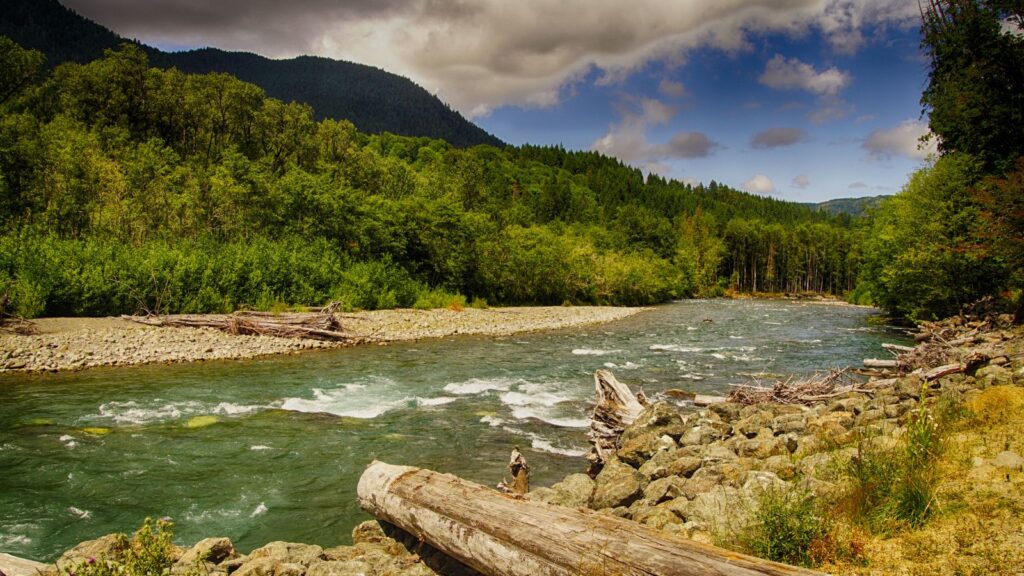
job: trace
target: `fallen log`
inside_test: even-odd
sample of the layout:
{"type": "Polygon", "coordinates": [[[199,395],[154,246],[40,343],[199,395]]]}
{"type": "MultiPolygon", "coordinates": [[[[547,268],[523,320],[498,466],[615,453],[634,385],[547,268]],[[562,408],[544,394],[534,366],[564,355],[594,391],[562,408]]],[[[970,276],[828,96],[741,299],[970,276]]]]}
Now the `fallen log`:
{"type": "Polygon", "coordinates": [[[881,346],[882,348],[890,351],[902,353],[911,352],[915,350],[915,347],[901,345],[889,343],[882,343],[881,346]]]}
{"type": "Polygon", "coordinates": [[[963,364],[955,363],[934,368],[924,373],[922,376],[923,380],[930,382],[946,376],[964,371],[965,367],[963,364]]]}
{"type": "Polygon", "coordinates": [[[625,428],[641,414],[648,403],[642,393],[634,395],[628,386],[618,381],[609,370],[597,370],[594,374],[597,403],[591,415],[591,426],[588,437],[593,446],[587,457],[590,462],[592,470],[599,469],[602,464],[616,452],[618,440],[625,428]]]}
{"type": "Polygon", "coordinates": [[[367,341],[371,338],[346,333],[335,314],[339,304],[333,303],[314,313],[294,313],[278,314],[262,312],[241,311],[228,315],[122,316],[122,319],[145,325],[163,327],[213,328],[230,334],[241,335],[263,335],[288,338],[301,338],[334,341],[367,341]]]}
{"type": "Polygon", "coordinates": [[[714,404],[721,404],[729,401],[728,397],[721,396],[705,395],[696,394],[693,399],[693,405],[700,407],[705,407],[714,404]]]}
{"type": "Polygon", "coordinates": [[[573,576],[583,574],[604,574],[650,576],[696,576],[815,575],[820,573],[747,556],[656,531],[634,522],[584,509],[576,509],[529,501],[503,494],[453,476],[423,469],[374,462],[362,473],[357,490],[360,506],[369,513],[396,526],[483,574],[498,576],[573,576]]]}
{"type": "Polygon", "coordinates": [[[872,368],[891,369],[898,368],[899,364],[897,360],[871,359],[863,359],[863,365],[867,368],[872,368]]]}

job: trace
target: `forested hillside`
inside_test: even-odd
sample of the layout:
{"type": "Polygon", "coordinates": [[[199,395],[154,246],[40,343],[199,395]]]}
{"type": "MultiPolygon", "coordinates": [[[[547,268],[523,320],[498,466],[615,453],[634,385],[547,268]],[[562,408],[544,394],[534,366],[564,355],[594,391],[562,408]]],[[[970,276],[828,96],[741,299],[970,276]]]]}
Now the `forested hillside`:
{"type": "Polygon", "coordinates": [[[146,309],[177,312],[264,308],[340,300],[348,307],[438,306],[471,300],[513,304],[609,303],[644,304],[727,289],[844,292],[855,285],[860,230],[809,207],[739,192],[714,183],[695,187],[643,174],[601,154],[540,147],[458,149],[441,140],[361,133],[347,121],[316,120],[310,106],[269,99],[261,89],[225,74],[196,75],[149,67],[146,53],[128,44],[87,65],[68,63],[44,73],[42,55],[4,39],[0,45],[4,74],[0,119],[0,290],[21,315],[102,314],[146,309]]]}
{"type": "MultiPolygon", "coordinates": [[[[388,132],[405,135],[439,138],[460,147],[482,144],[501,145],[500,141],[463,117],[409,79],[370,66],[318,57],[302,57],[286,60],[273,60],[255,54],[225,51],[213,48],[180,52],[165,52],[141,44],[153,66],[197,73],[224,72],[260,86],[270,96],[286,102],[295,101],[313,106],[315,118],[348,119],[361,131],[373,133],[388,132]]],[[[66,8],[56,0],[5,0],[0,15],[0,35],[6,35],[24,47],[38,50],[47,56],[47,66],[52,67],[68,61],[86,63],[102,56],[106,49],[116,48],[127,40],[66,8]]]]}
{"type": "Polygon", "coordinates": [[[865,262],[859,295],[893,313],[919,319],[939,318],[958,312],[960,307],[987,295],[1016,297],[1018,319],[1024,319],[1024,192],[1024,116],[1024,4],[999,0],[931,0],[923,12],[923,46],[930,62],[929,81],[920,100],[929,114],[929,125],[941,153],[937,161],[914,174],[904,189],[879,207],[877,219],[864,245],[865,262]]]}

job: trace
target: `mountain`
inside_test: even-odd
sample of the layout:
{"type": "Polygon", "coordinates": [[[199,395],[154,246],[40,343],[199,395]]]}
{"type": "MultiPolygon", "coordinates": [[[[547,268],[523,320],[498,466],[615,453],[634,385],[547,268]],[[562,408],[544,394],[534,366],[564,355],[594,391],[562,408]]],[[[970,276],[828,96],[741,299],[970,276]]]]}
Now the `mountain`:
{"type": "Polygon", "coordinates": [[[890,197],[886,195],[880,196],[873,196],[854,198],[842,198],[830,200],[819,203],[810,203],[809,206],[828,213],[834,215],[846,214],[852,217],[859,217],[864,215],[868,210],[876,208],[880,205],[882,201],[890,197]]]}
{"type": "MultiPolygon", "coordinates": [[[[287,60],[275,60],[254,54],[209,48],[182,52],[168,52],[142,45],[149,55],[152,66],[173,67],[189,73],[224,72],[260,86],[273,98],[310,104],[317,118],[348,119],[361,131],[372,133],[388,132],[409,136],[424,136],[443,139],[456,146],[465,147],[481,144],[504,145],[500,140],[469,121],[411,80],[371,66],[319,57],[304,56],[287,60]]],[[[4,0],[0,18],[0,32],[25,47],[39,50],[45,54],[50,67],[67,61],[87,62],[102,56],[105,49],[115,47],[124,42],[132,42],[66,8],[56,0],[4,0]]]]}

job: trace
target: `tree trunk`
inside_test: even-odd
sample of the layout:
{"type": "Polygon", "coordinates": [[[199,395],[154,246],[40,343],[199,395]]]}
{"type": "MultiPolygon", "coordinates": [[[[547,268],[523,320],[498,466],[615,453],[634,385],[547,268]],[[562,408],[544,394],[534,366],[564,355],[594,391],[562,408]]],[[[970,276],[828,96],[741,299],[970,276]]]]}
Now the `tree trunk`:
{"type": "Polygon", "coordinates": [[[631,521],[583,509],[574,509],[525,500],[496,492],[453,476],[422,469],[373,462],[363,474],[358,485],[359,504],[369,513],[396,526],[483,574],[498,576],[567,576],[587,574],[607,574],[637,576],[695,576],[814,575],[819,573],[751,557],[658,532],[631,521]]]}
{"type": "Polygon", "coordinates": [[[619,382],[611,372],[606,370],[597,370],[594,375],[597,402],[591,417],[591,429],[588,436],[593,446],[587,457],[590,461],[592,470],[599,469],[607,459],[616,453],[618,440],[625,428],[641,414],[648,402],[639,399],[626,385],[619,382]]]}

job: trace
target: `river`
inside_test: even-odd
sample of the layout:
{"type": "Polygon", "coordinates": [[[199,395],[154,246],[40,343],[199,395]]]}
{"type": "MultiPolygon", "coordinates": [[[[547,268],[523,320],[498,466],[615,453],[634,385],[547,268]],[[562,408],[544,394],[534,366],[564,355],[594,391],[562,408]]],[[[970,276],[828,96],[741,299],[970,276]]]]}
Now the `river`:
{"type": "Polygon", "coordinates": [[[679,388],[705,393],[725,393],[729,384],[859,364],[862,358],[879,356],[881,341],[901,342],[900,335],[870,322],[871,309],[797,302],[758,300],[691,300],[658,307],[621,321],[588,328],[497,338],[461,338],[333,350],[255,360],[92,370],[65,374],[0,376],[0,551],[48,562],[76,543],[111,532],[134,530],[146,516],[172,518],[177,540],[188,544],[207,536],[228,536],[244,551],[277,539],[330,546],[349,542],[351,527],[367,518],[355,504],[355,487],[361,471],[373,460],[428,467],[491,485],[501,479],[511,446],[520,446],[532,467],[534,485],[546,485],[585,468],[586,430],[596,368],[609,368],[623,381],[657,399],[666,389],[679,388]]]}

